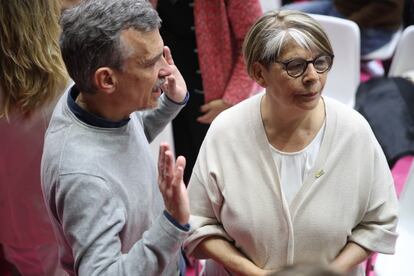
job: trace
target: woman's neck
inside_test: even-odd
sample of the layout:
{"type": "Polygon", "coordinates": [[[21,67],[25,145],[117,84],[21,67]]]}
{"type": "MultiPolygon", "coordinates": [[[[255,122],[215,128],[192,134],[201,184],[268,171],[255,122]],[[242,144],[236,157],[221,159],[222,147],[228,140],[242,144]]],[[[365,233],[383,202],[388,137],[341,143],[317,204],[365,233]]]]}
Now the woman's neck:
{"type": "Polygon", "coordinates": [[[276,148],[282,151],[289,152],[295,152],[301,150],[309,144],[317,134],[323,124],[325,117],[325,107],[322,98],[314,109],[300,112],[285,109],[282,107],[275,107],[274,103],[270,103],[265,94],[261,103],[261,113],[263,123],[269,143],[276,148]]]}

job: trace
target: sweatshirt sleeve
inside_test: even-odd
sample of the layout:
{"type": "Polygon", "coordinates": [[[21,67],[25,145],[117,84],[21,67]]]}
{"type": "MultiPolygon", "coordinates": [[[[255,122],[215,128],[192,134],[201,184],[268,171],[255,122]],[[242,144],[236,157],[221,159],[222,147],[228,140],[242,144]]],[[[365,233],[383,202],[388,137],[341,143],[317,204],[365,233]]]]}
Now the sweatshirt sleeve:
{"type": "Polygon", "coordinates": [[[150,228],[142,234],[142,238],[135,243],[128,252],[123,252],[120,237],[127,219],[126,209],[123,203],[110,188],[110,185],[101,178],[89,175],[68,174],[60,177],[59,183],[56,187],[56,216],[62,226],[64,238],[72,249],[74,260],[74,270],[77,275],[160,275],[169,263],[178,259],[181,243],[187,235],[186,231],[181,230],[175,226],[162,214],[155,220],[150,228]]]}
{"type": "Polygon", "coordinates": [[[187,95],[183,103],[178,103],[174,102],[168,98],[164,93],[159,99],[158,107],[154,109],[151,109],[140,112],[142,116],[142,122],[144,127],[144,131],[146,136],[149,143],[154,140],[157,135],[165,128],[167,124],[175,118],[180,111],[186,104],[189,98],[189,94],[187,91],[187,95]]]}

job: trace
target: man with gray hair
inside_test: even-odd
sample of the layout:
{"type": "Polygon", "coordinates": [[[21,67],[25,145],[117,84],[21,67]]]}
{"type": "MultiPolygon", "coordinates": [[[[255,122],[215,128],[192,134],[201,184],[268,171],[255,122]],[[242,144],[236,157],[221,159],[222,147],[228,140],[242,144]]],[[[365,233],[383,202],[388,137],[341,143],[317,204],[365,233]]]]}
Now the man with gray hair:
{"type": "Polygon", "coordinates": [[[160,20],[156,11],[144,0],[90,0],[66,11],[61,18],[62,30],[61,41],[62,55],[74,84],[62,97],[55,108],[46,136],[42,161],[42,190],[60,247],[60,261],[67,272],[72,275],[178,275],[181,243],[188,233],[189,207],[188,196],[182,178],[186,160],[181,156],[174,162],[172,153],[167,144],[161,145],[158,166],[158,186],[155,164],[148,144],[181,109],[189,99],[186,85],[159,33],[160,20]]]}

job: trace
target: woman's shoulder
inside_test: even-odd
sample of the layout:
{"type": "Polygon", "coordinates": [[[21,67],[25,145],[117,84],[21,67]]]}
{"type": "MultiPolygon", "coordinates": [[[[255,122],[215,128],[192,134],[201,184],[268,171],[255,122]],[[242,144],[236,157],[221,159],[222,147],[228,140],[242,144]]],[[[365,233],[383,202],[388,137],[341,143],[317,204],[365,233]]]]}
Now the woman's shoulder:
{"type": "Polygon", "coordinates": [[[219,129],[226,128],[241,127],[241,125],[245,125],[247,122],[254,121],[255,117],[260,115],[260,100],[262,96],[262,93],[253,96],[244,100],[237,104],[236,104],[220,113],[213,121],[210,128],[221,128],[219,129]]]}
{"type": "Polygon", "coordinates": [[[370,133],[371,129],[366,119],[357,111],[351,107],[332,98],[324,97],[324,100],[326,104],[326,109],[327,117],[333,119],[336,123],[337,126],[349,132],[353,132],[361,134],[363,132],[370,133]]]}
{"type": "Polygon", "coordinates": [[[244,122],[250,118],[255,113],[260,112],[260,100],[264,93],[260,93],[248,98],[229,108],[220,113],[212,123],[217,125],[224,124],[228,124],[228,123],[232,124],[235,122],[244,122]]]}

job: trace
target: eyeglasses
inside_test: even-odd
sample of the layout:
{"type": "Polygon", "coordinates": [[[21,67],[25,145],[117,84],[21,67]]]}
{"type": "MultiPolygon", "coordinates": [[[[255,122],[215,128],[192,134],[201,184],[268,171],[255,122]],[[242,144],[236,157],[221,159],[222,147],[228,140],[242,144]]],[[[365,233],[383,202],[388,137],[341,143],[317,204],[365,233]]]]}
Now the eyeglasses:
{"type": "Polygon", "coordinates": [[[321,74],[327,71],[331,68],[333,61],[334,55],[321,55],[312,60],[307,60],[300,58],[290,60],[285,62],[279,61],[274,62],[282,64],[288,75],[294,78],[297,78],[303,75],[307,68],[310,63],[312,63],[317,73],[321,74]]]}

